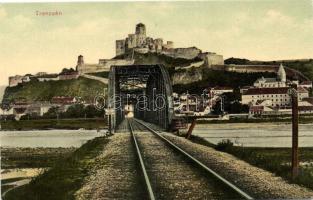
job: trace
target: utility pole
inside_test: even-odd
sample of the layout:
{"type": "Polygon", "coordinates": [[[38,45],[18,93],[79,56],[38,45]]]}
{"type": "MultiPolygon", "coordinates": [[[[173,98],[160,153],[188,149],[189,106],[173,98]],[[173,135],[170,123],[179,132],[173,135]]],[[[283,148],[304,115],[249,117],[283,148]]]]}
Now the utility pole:
{"type": "Polygon", "coordinates": [[[188,102],[186,102],[187,108],[188,113],[190,109],[189,108],[189,94],[187,89],[186,97],[187,97],[186,101],[188,102]]]}
{"type": "Polygon", "coordinates": [[[298,100],[297,85],[295,84],[294,83],[288,91],[289,95],[291,96],[292,110],[292,178],[294,181],[297,177],[299,173],[299,168],[298,149],[298,125],[299,121],[298,110],[298,100]]]}
{"type": "Polygon", "coordinates": [[[222,115],[224,114],[224,95],[222,95],[220,96],[221,100],[220,107],[222,115]]]}

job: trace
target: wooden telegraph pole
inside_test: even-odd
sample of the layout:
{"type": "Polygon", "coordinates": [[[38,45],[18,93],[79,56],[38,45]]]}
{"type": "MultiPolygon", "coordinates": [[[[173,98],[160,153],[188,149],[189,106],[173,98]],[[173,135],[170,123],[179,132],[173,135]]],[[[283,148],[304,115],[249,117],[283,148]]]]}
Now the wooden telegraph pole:
{"type": "Polygon", "coordinates": [[[298,149],[298,125],[299,121],[298,110],[298,100],[297,85],[295,84],[293,84],[289,90],[288,92],[291,97],[292,105],[292,178],[294,181],[297,177],[299,172],[299,168],[298,149]]]}

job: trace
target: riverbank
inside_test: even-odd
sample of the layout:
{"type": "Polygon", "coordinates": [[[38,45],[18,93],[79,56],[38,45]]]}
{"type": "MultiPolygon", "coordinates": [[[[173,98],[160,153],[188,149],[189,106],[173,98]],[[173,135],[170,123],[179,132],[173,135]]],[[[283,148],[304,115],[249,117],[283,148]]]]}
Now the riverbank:
{"type": "MultiPolygon", "coordinates": [[[[116,142],[118,134],[114,136],[110,137],[98,137],[89,141],[80,148],[74,151],[70,156],[59,161],[49,170],[29,182],[31,183],[19,187],[7,193],[4,200],[12,200],[19,199],[30,200],[35,196],[39,199],[73,199],[76,192],[84,185],[85,181],[96,181],[90,176],[97,165],[101,169],[105,167],[104,162],[110,167],[114,167],[115,163],[122,157],[101,156],[104,154],[111,152],[110,144],[116,142]],[[107,163],[109,158],[113,159],[113,165],[107,163]]],[[[203,143],[201,145],[193,144],[189,141],[182,138],[176,137],[172,134],[167,135],[176,141],[181,140],[184,144],[183,148],[192,151],[198,149],[200,153],[195,153],[195,155],[201,155],[203,159],[207,159],[209,165],[211,162],[211,155],[205,154],[201,151],[210,151],[216,161],[216,168],[219,169],[227,164],[228,171],[222,170],[225,176],[231,172],[234,180],[239,180],[235,183],[251,189],[252,194],[256,194],[256,197],[285,197],[289,195],[300,197],[307,195],[301,192],[309,191],[303,187],[288,183],[277,176],[273,173],[270,173],[265,170],[259,169],[248,164],[241,160],[241,158],[229,155],[230,153],[224,153],[216,151],[203,145],[213,145],[200,138],[191,137],[196,144],[197,139],[203,143]],[[268,188],[268,181],[275,181],[270,184],[272,188],[268,188]],[[251,174],[250,168],[254,170],[251,174]],[[250,181],[248,186],[246,180],[250,181]],[[256,175],[258,179],[254,181],[256,175]],[[234,168],[237,170],[229,170],[234,168]]],[[[108,180],[104,179],[99,179],[109,191],[111,187],[118,187],[118,185],[108,185],[108,180]]],[[[276,161],[262,160],[260,156],[250,154],[251,157],[261,162],[274,162],[276,161]]],[[[309,161],[313,150],[313,149],[305,153],[304,159],[309,161]]],[[[277,154],[272,152],[272,156],[282,156],[280,152],[277,154]]],[[[130,136],[127,134],[121,134],[124,138],[130,136]]],[[[123,143],[118,147],[127,145],[123,143]]],[[[121,180],[128,177],[122,176],[121,180]]],[[[284,155],[287,159],[288,154],[284,155]]],[[[248,159],[243,157],[243,160],[248,159]]],[[[312,177],[307,177],[312,180],[312,177]]],[[[96,185],[101,188],[102,186],[96,185]]],[[[270,158],[274,159],[275,157],[270,158]]]]}
{"type": "MultiPolygon", "coordinates": [[[[280,122],[275,122],[271,123],[236,123],[214,124],[197,124],[194,129],[192,134],[199,136],[205,139],[214,144],[216,144],[224,139],[229,139],[238,146],[251,147],[291,147],[292,141],[291,143],[292,124],[288,123],[280,122]]],[[[312,147],[313,141],[313,123],[308,124],[299,124],[299,147],[312,147]]]]}
{"type": "Polygon", "coordinates": [[[35,195],[37,199],[43,199],[47,200],[52,199],[73,199],[74,192],[80,188],[82,184],[83,179],[88,173],[90,167],[94,165],[96,161],[94,158],[101,152],[102,152],[103,148],[108,141],[108,139],[104,137],[97,137],[96,139],[90,140],[81,147],[82,148],[77,149],[67,157],[57,161],[53,165],[51,169],[31,180],[30,183],[19,187],[7,193],[4,199],[7,200],[15,199],[33,200],[35,195]]]}
{"type": "Polygon", "coordinates": [[[49,119],[27,120],[14,121],[10,120],[6,121],[1,121],[1,131],[16,130],[38,130],[59,129],[71,129],[69,130],[84,129],[90,130],[93,129],[103,129],[107,128],[107,122],[105,119],[101,118],[89,118],[85,119],[58,119],[60,120],[54,119],[49,119]]]}
{"type": "Polygon", "coordinates": [[[44,148],[40,147],[36,148],[8,148],[0,147],[1,155],[1,169],[24,168],[41,168],[52,167],[57,160],[63,159],[69,156],[73,152],[77,149],[73,147],[67,148],[44,148]]]}
{"type": "MultiPolygon", "coordinates": [[[[198,124],[216,124],[235,123],[291,123],[291,117],[281,117],[277,116],[279,117],[272,117],[254,118],[234,118],[227,120],[207,120],[199,118],[197,121],[198,124]]],[[[299,122],[300,124],[304,124],[313,123],[313,116],[311,115],[300,115],[299,118],[299,122]]]]}
{"type": "Polygon", "coordinates": [[[291,183],[295,183],[301,186],[304,186],[308,188],[313,189],[313,147],[309,147],[299,148],[299,152],[300,170],[299,177],[294,181],[292,181],[291,176],[291,148],[281,148],[247,147],[235,146],[232,144],[227,142],[216,145],[207,141],[207,140],[198,136],[192,136],[190,140],[195,143],[214,148],[217,150],[230,154],[254,166],[264,169],[273,173],[283,178],[291,183]]]}
{"type": "Polygon", "coordinates": [[[69,148],[6,148],[0,147],[1,155],[1,195],[4,195],[11,190],[17,187],[19,187],[30,182],[32,178],[37,176],[55,165],[56,162],[70,156],[70,155],[77,149],[73,147],[69,148]]]}

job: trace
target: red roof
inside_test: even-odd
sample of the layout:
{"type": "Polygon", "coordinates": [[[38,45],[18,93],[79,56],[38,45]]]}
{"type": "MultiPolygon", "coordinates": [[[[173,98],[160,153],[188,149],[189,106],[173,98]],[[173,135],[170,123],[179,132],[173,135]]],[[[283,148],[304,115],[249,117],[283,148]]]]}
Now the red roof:
{"type": "MultiPolygon", "coordinates": [[[[246,95],[250,95],[267,94],[287,94],[288,92],[289,87],[279,87],[275,88],[251,88],[247,90],[244,94],[246,95]]],[[[298,87],[298,92],[301,93],[306,93],[309,92],[305,89],[301,87],[298,87]]]]}
{"type": "Polygon", "coordinates": [[[234,90],[230,87],[217,86],[211,89],[215,90],[234,90]]]}
{"type": "Polygon", "coordinates": [[[313,104],[313,97],[306,97],[308,98],[304,98],[301,100],[306,101],[310,103],[313,104]]]}
{"type": "Polygon", "coordinates": [[[254,112],[259,111],[263,111],[264,107],[265,106],[250,106],[249,110],[254,112]]]}
{"type": "Polygon", "coordinates": [[[51,103],[58,104],[65,104],[72,103],[74,101],[74,97],[68,97],[60,96],[56,96],[58,97],[54,97],[51,99],[51,103]]]}
{"type": "Polygon", "coordinates": [[[313,111],[313,106],[299,106],[298,110],[299,108],[299,111],[313,111]]]}
{"type": "Polygon", "coordinates": [[[300,84],[303,85],[312,85],[312,81],[304,81],[300,84]]]}

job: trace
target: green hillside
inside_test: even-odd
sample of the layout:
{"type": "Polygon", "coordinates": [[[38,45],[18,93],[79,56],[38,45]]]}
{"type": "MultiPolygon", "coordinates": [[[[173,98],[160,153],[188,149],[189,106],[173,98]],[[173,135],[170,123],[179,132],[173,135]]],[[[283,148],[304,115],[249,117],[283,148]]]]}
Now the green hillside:
{"type": "Polygon", "coordinates": [[[308,59],[292,60],[288,60],[268,61],[251,61],[246,59],[236,58],[229,58],[225,60],[225,64],[231,64],[256,65],[276,65],[281,63],[285,66],[296,70],[300,72],[305,76],[311,80],[313,81],[313,59],[308,59]]]}
{"type": "Polygon", "coordinates": [[[201,94],[203,90],[209,87],[221,86],[225,86],[235,88],[251,85],[253,84],[255,80],[261,77],[267,77],[272,78],[277,76],[276,73],[263,72],[253,73],[246,73],[230,72],[224,71],[214,70],[204,67],[198,68],[192,68],[187,70],[183,69],[179,71],[186,71],[186,73],[192,73],[195,71],[199,71],[202,73],[203,77],[201,81],[194,82],[189,84],[179,84],[173,85],[173,89],[175,92],[182,93],[187,91],[187,89],[190,93],[197,94],[201,94]]]}
{"type": "Polygon", "coordinates": [[[106,85],[98,81],[88,79],[81,77],[77,79],[67,80],[51,81],[41,82],[33,80],[31,82],[20,84],[14,87],[7,87],[3,98],[3,102],[11,102],[15,99],[24,99],[28,101],[48,101],[54,96],[71,96],[73,97],[78,96],[84,99],[93,99],[95,95],[99,93],[103,93],[103,89],[106,85]]]}

